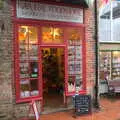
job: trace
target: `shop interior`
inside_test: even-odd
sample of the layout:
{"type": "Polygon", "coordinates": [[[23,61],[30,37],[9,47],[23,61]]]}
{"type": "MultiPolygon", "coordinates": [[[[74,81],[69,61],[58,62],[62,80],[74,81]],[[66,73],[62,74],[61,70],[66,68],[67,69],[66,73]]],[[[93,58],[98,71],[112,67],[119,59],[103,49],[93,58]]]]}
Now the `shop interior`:
{"type": "Polygon", "coordinates": [[[44,109],[48,108],[48,107],[52,109],[53,108],[59,108],[63,106],[63,101],[64,85],[64,75],[65,69],[64,64],[65,66],[64,61],[64,49],[62,48],[42,48],[41,52],[42,54],[42,71],[43,87],[43,91],[44,105],[44,109]]]}

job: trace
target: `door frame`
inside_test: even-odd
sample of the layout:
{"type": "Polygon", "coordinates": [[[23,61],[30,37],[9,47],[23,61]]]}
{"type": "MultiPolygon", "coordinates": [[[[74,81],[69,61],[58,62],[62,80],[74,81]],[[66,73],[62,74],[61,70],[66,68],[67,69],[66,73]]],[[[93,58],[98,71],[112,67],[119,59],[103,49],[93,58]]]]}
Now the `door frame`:
{"type": "MultiPolygon", "coordinates": [[[[42,58],[41,54],[42,56],[41,50],[44,48],[63,48],[64,50],[64,57],[65,55],[64,60],[64,70],[65,68],[64,73],[64,94],[66,90],[65,84],[66,85],[65,83],[67,78],[67,72],[66,74],[67,70],[67,60],[66,55],[67,57],[67,51],[66,53],[67,48],[66,45],[41,45],[38,47],[40,47],[39,51],[40,63],[40,68],[39,66],[40,70],[39,69],[40,73],[40,81],[42,86],[40,87],[41,91],[40,92],[42,93],[40,93],[43,100],[44,100],[43,93],[43,83],[42,72],[43,74],[42,67],[42,58]]],[[[64,96],[63,95],[63,97],[64,97],[64,96]]]]}
{"type": "Polygon", "coordinates": [[[64,28],[69,27],[76,28],[82,30],[80,29],[84,30],[82,32],[83,35],[82,44],[82,76],[83,89],[78,93],[83,94],[87,93],[86,92],[86,45],[85,28],[84,24],[73,24],[60,22],[46,21],[42,22],[44,21],[27,20],[19,19],[21,20],[16,20],[14,23],[14,45],[13,43],[14,49],[14,57],[15,61],[14,63],[15,67],[14,72],[16,73],[14,73],[16,89],[16,103],[27,102],[31,101],[32,99],[36,99],[36,100],[40,99],[42,102],[42,84],[41,73],[40,68],[42,67],[41,64],[37,64],[39,65],[38,70],[39,68],[39,85],[41,85],[41,87],[39,87],[39,96],[33,98],[33,97],[23,99],[19,97],[20,90],[19,83],[19,77],[18,73],[20,72],[15,72],[19,70],[18,67],[19,62],[18,47],[18,26],[24,25],[37,27],[38,31],[38,61],[42,62],[41,61],[40,54],[40,49],[43,47],[49,47],[57,48],[55,47],[62,48],[62,46],[65,50],[65,88],[64,95],[65,97],[74,95],[76,93],[74,92],[70,93],[69,94],[67,85],[68,79],[68,48],[67,50],[68,45],[67,41],[68,37],[68,35],[65,29],[64,30],[64,35],[63,40],[64,38],[64,43],[60,44],[51,44],[53,43],[47,44],[43,44],[42,41],[41,28],[44,26],[50,26],[64,28]]]}

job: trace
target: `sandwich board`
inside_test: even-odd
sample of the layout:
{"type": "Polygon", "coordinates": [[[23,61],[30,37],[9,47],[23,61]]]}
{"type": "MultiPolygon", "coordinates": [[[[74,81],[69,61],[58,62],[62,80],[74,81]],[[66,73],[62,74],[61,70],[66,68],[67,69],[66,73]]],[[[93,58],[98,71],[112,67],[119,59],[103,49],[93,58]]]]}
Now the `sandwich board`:
{"type": "Polygon", "coordinates": [[[30,104],[29,114],[32,109],[33,111],[35,116],[35,120],[40,120],[40,115],[36,104],[35,100],[32,100],[30,104]]]}

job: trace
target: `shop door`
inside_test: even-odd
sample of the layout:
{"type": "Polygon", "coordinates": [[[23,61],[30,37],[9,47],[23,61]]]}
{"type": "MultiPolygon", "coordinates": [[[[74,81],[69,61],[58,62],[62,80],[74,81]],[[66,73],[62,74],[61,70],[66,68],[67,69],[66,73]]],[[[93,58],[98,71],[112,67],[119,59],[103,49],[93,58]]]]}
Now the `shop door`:
{"type": "Polygon", "coordinates": [[[63,105],[63,101],[64,87],[65,79],[64,81],[65,75],[65,60],[64,56],[65,56],[64,48],[55,47],[53,48],[51,47],[47,48],[49,47],[45,47],[41,49],[41,53],[42,69],[42,75],[43,91],[43,95],[44,107],[48,107],[53,108],[59,107],[63,105]]]}

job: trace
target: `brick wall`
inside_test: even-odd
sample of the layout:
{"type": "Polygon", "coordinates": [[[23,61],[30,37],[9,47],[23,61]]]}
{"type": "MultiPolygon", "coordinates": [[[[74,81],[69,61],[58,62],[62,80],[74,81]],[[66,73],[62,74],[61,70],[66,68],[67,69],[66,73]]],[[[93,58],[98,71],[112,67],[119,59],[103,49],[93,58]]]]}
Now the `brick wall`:
{"type": "MultiPolygon", "coordinates": [[[[1,91],[0,98],[0,120],[8,119],[12,118],[12,120],[26,115],[28,111],[28,104],[16,104],[15,101],[15,87],[13,73],[13,62],[14,64],[13,57],[13,32],[12,13],[11,4],[10,0],[5,0],[4,5],[3,3],[3,7],[4,8],[0,7],[0,93],[1,91]]],[[[87,76],[86,74],[87,86],[87,93],[92,95],[93,97],[93,89],[95,78],[95,50],[94,31],[94,17],[92,9],[86,9],[85,12],[85,23],[86,29],[85,33],[86,41],[86,56],[87,56],[86,60],[87,66],[86,64],[86,68],[87,76]]]]}
{"type": "Polygon", "coordinates": [[[6,0],[2,2],[1,0],[0,5],[1,3],[0,8],[0,120],[6,120],[10,119],[13,114],[12,108],[13,110],[12,101],[12,79],[13,81],[12,74],[13,69],[12,60],[13,60],[12,57],[13,46],[12,45],[13,37],[13,33],[11,17],[12,17],[11,4],[10,0],[6,0]]]}
{"type": "Polygon", "coordinates": [[[87,93],[92,95],[92,97],[94,97],[94,93],[95,77],[95,46],[94,31],[94,23],[95,25],[94,20],[94,12],[93,10],[95,9],[91,8],[91,9],[89,8],[85,10],[85,24],[86,30],[85,34],[86,40],[86,64],[87,62],[86,67],[86,71],[87,75],[85,76],[87,76],[86,80],[87,84],[86,83],[87,89],[87,93]]]}

